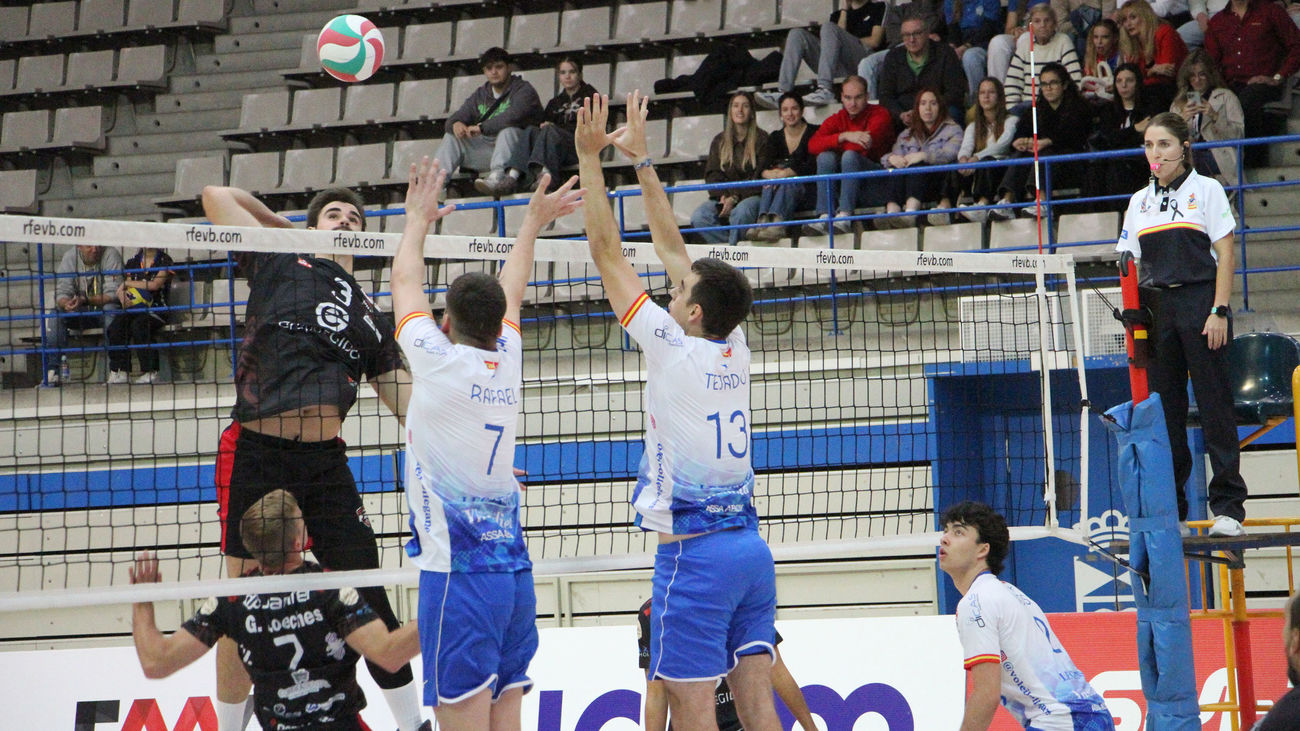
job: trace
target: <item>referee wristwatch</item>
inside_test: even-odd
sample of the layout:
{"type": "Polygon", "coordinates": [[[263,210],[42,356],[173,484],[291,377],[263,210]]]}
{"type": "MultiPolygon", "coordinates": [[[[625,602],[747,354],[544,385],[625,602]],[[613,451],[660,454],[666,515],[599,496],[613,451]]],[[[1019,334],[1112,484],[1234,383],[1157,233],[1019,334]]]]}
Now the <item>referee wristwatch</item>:
{"type": "Polygon", "coordinates": [[[1226,305],[1219,305],[1211,308],[1210,314],[1223,318],[1230,316],[1230,308],[1226,305]]]}

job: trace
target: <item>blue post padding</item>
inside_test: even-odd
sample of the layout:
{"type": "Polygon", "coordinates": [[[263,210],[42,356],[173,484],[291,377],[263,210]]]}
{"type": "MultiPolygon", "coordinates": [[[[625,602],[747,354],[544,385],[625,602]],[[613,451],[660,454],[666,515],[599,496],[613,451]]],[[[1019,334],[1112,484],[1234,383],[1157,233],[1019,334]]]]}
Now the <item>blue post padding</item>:
{"type": "Polygon", "coordinates": [[[1147,703],[1147,731],[1197,731],[1201,730],[1194,672],[1189,611],[1170,448],[1159,395],[1153,394],[1141,403],[1126,402],[1109,410],[1106,425],[1117,437],[1119,448],[1119,483],[1130,520],[1130,561],[1134,569],[1150,576],[1148,582],[1135,575],[1133,590],[1138,611],[1137,638],[1141,683],[1147,703]]]}

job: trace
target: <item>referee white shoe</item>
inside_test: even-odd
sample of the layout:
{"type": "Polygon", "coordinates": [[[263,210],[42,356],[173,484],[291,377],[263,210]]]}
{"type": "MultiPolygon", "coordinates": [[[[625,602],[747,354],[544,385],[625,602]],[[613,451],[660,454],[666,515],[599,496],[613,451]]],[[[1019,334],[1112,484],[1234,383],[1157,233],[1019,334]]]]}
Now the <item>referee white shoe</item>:
{"type": "Polygon", "coordinates": [[[1246,535],[1245,529],[1239,521],[1228,516],[1221,515],[1216,517],[1208,532],[1209,536],[1226,537],[1234,537],[1246,535]]]}

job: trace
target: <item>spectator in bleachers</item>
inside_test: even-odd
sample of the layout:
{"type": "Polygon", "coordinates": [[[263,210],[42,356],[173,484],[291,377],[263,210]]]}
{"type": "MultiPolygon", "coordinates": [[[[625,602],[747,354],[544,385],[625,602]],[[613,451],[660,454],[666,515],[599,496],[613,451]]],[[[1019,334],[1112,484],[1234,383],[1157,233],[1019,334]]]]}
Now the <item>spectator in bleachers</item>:
{"type": "Polygon", "coordinates": [[[778,107],[781,93],[793,90],[801,62],[806,63],[817,71],[816,89],[803,97],[805,103],[812,106],[823,106],[833,103],[835,98],[832,87],[834,77],[854,73],[860,63],[868,54],[881,46],[884,38],[883,19],[886,7],[884,2],[873,0],[838,0],[839,7],[821,27],[818,35],[801,28],[792,29],[787,36],[778,82],[779,91],[759,94],[756,101],[764,108],[774,109],[778,107]]]}
{"type": "MultiPolygon", "coordinates": [[[[986,77],[979,85],[975,103],[967,114],[972,120],[965,129],[957,161],[963,163],[979,162],[1003,159],[1009,156],[1018,120],[1006,110],[1004,91],[1001,82],[992,77],[986,77]]],[[[973,203],[978,206],[989,205],[997,196],[998,186],[1004,171],[996,168],[983,167],[960,170],[949,174],[944,197],[950,201],[957,201],[959,208],[973,203]]],[[[975,210],[959,214],[971,221],[980,222],[988,219],[988,210],[975,210]]]]}
{"type": "MultiPolygon", "coordinates": [[[[825,120],[809,141],[809,152],[816,157],[817,175],[858,172],[883,169],[879,161],[889,150],[896,136],[889,113],[885,108],[868,102],[865,79],[855,75],[847,78],[841,86],[842,109],[825,120]]],[[[883,205],[883,192],[878,190],[879,184],[865,186],[861,178],[850,178],[839,181],[838,196],[834,191],[835,184],[817,183],[817,211],[823,219],[829,219],[833,196],[837,201],[836,217],[849,217],[859,205],[883,205]]],[[[850,221],[836,221],[836,230],[846,234],[851,228],[850,221]]],[[[825,232],[825,224],[818,224],[813,227],[825,232]]]]}
{"type": "Polygon", "coordinates": [[[1040,3],[1029,10],[1029,30],[1018,38],[1004,84],[1008,107],[1023,119],[1028,117],[1018,107],[1029,104],[1031,97],[1029,75],[1031,44],[1036,68],[1043,69],[1048,64],[1056,63],[1062,66],[1071,80],[1073,86],[1081,80],[1081,68],[1073,41],[1065,34],[1058,31],[1057,19],[1050,5],[1040,3]]]}
{"type": "Polygon", "coordinates": [[[905,16],[915,14],[925,18],[934,20],[934,26],[931,30],[931,41],[938,42],[944,39],[944,35],[938,25],[938,20],[943,8],[944,0],[887,0],[884,21],[884,41],[879,49],[869,54],[858,64],[857,73],[866,80],[869,100],[878,102],[878,80],[881,66],[889,50],[902,44],[902,33],[901,26],[905,16]]]}
{"type": "MultiPolygon", "coordinates": [[[[1169,108],[1188,122],[1192,142],[1200,142],[1241,139],[1245,131],[1244,114],[1237,96],[1226,85],[1209,55],[1203,48],[1191,52],[1179,71],[1178,78],[1179,93],[1169,108]]],[[[1237,153],[1234,147],[1216,147],[1211,149],[1193,149],[1194,166],[1198,173],[1218,179],[1224,186],[1237,183],[1237,153]]]]}
{"type": "Polygon", "coordinates": [[[1119,29],[1115,21],[1109,18],[1104,18],[1093,25],[1089,33],[1089,39],[1085,49],[1083,64],[1083,75],[1080,86],[1083,96],[1090,101],[1110,101],[1113,97],[1114,71],[1122,62],[1118,43],[1119,29]]]}
{"type": "MultiPolygon", "coordinates": [[[[705,182],[710,184],[758,179],[767,166],[765,134],[756,124],[752,95],[747,92],[738,92],[732,95],[724,124],[724,130],[712,139],[705,174],[705,182]]],[[[712,227],[723,225],[746,226],[756,221],[760,201],[761,187],[746,188],[710,189],[708,199],[698,206],[691,216],[691,224],[693,228],[712,227]]],[[[743,228],[734,228],[727,231],[719,230],[696,232],[696,236],[709,243],[720,243],[726,241],[733,245],[737,243],[743,228]]]]}
{"type": "MultiPolygon", "coordinates": [[[[84,331],[88,329],[102,328],[106,331],[120,308],[116,293],[122,281],[123,261],[117,248],[94,245],[79,245],[64,254],[56,267],[55,305],[46,325],[46,331],[50,339],[44,346],[57,351],[68,347],[68,330],[84,331]]],[[[58,383],[58,369],[53,369],[54,378],[47,378],[51,386],[58,383]]]]}
{"type": "Polygon", "coordinates": [[[1286,731],[1300,727],[1300,593],[1293,593],[1282,608],[1285,619],[1282,648],[1287,662],[1286,674],[1290,687],[1251,731],[1286,731]]]}
{"type": "MultiPolygon", "coordinates": [[[[916,94],[908,125],[897,138],[890,154],[881,159],[885,168],[898,170],[953,163],[957,160],[962,141],[963,132],[961,127],[949,117],[946,107],[934,89],[923,89],[916,94]]],[[[885,210],[891,213],[919,211],[923,203],[939,200],[937,208],[951,208],[951,201],[941,198],[945,172],[913,173],[892,177],[885,210]]],[[[877,220],[885,228],[902,228],[914,225],[915,221],[911,215],[877,220]]],[[[949,213],[931,213],[928,220],[931,225],[939,225],[949,223],[949,213]]]]}
{"type": "MultiPolygon", "coordinates": [[[[1142,146],[1144,133],[1153,115],[1165,110],[1156,106],[1146,98],[1139,68],[1135,65],[1126,63],[1119,66],[1114,73],[1114,97],[1110,102],[1100,106],[1096,128],[1090,139],[1091,148],[1099,151],[1118,150],[1135,150],[1142,146]]],[[[1105,158],[1093,161],[1084,187],[1085,195],[1092,196],[1112,194],[1141,188],[1149,177],[1149,167],[1143,156],[1105,158]]],[[[1100,210],[1121,211],[1127,207],[1128,196],[1121,200],[1104,202],[1095,207],[1100,210]]]]}
{"type": "MultiPolygon", "coordinates": [[[[1280,98],[1284,81],[1300,69],[1300,30],[1280,5],[1270,0],[1232,0],[1228,7],[1210,19],[1205,39],[1205,47],[1229,87],[1237,96],[1244,114],[1245,138],[1266,136],[1274,128],[1264,111],[1265,105],[1280,98]]],[[[1267,150],[1261,144],[1245,148],[1246,161],[1255,166],[1267,159],[1267,150]]]]}
{"type": "MultiPolygon", "coordinates": [[[[761,173],[764,179],[774,179],[816,174],[816,161],[809,150],[809,142],[820,126],[806,122],[804,102],[798,94],[787,92],[780,98],[780,114],[782,128],[769,133],[766,144],[767,168],[761,173]]],[[[806,183],[781,185],[768,184],[762,187],[757,223],[775,223],[789,219],[795,211],[809,207],[815,198],[814,185],[806,183]]],[[[746,237],[752,241],[777,241],[785,235],[785,226],[751,228],[746,237]]]]}
{"type": "Polygon", "coordinates": [[[577,112],[582,106],[583,100],[597,94],[597,90],[583,80],[581,61],[571,56],[564,56],[555,67],[560,88],[559,92],[546,106],[543,113],[544,118],[539,127],[532,136],[529,170],[533,177],[534,186],[549,172],[551,181],[557,181],[561,170],[578,164],[574,140],[577,112]]]}
{"type": "Polygon", "coordinates": [[[1004,31],[990,40],[988,51],[988,61],[987,74],[1004,82],[1019,40],[1029,29],[1029,19],[1026,14],[1032,7],[1050,0],[1008,0],[1004,31]]]}
{"type": "MultiPolygon", "coordinates": [[[[126,264],[124,280],[116,289],[116,296],[123,310],[108,326],[107,335],[110,347],[108,384],[127,383],[132,351],[125,347],[131,345],[152,345],[156,334],[167,322],[168,312],[164,309],[167,305],[167,291],[174,274],[169,268],[175,263],[166,252],[156,248],[141,248],[126,264]]],[[[157,382],[159,356],[155,349],[148,347],[135,350],[142,374],[135,382],[140,385],[157,382]]]]}
{"type": "MultiPolygon", "coordinates": [[[[1037,149],[1039,157],[1085,152],[1091,129],[1091,110],[1078,91],[1073,79],[1062,64],[1054,62],[1044,65],[1039,75],[1037,109],[1037,149]]],[[[999,187],[1000,203],[1008,205],[1018,202],[1027,194],[1032,199],[1034,194],[1027,187],[1032,178],[1032,165],[1016,165],[1006,169],[999,187]]],[[[1035,150],[1033,118],[1027,114],[1019,117],[1012,146],[1015,151],[1014,157],[1032,157],[1035,150]]],[[[1051,173],[1053,188],[1065,188],[1077,186],[1084,167],[1083,163],[1053,164],[1051,173]]],[[[1015,215],[1010,208],[991,210],[991,217],[1005,219],[1015,215]]],[[[1033,215],[1033,209],[1026,209],[1028,214],[1033,215]]]]}
{"type": "Polygon", "coordinates": [[[1175,76],[1187,54],[1186,45],[1173,26],[1157,17],[1151,5],[1145,0],[1130,0],[1118,11],[1116,19],[1121,28],[1120,39],[1120,48],[1126,63],[1137,65],[1145,88],[1145,95],[1152,105],[1166,110],[1176,92],[1175,76]]]}
{"type": "MultiPolygon", "coordinates": [[[[1157,17],[1168,22],[1176,28],[1186,22],[1192,19],[1189,9],[1189,0],[1151,0],[1152,10],[1157,17]]],[[[1116,17],[1120,10],[1133,0],[1116,0],[1116,17]]]]}
{"type": "Polygon", "coordinates": [[[944,0],[942,11],[946,30],[946,40],[953,48],[961,63],[968,85],[968,97],[973,102],[977,94],[980,81],[986,74],[988,44],[1002,29],[1000,0],[944,0]]]}
{"type": "Polygon", "coordinates": [[[1192,19],[1178,26],[1178,32],[1189,49],[1203,46],[1210,19],[1228,5],[1228,0],[1189,0],[1189,8],[1192,19]]]}
{"type": "Polygon", "coordinates": [[[952,47],[946,43],[932,41],[929,35],[930,20],[915,13],[907,13],[902,26],[902,46],[890,49],[881,66],[879,83],[879,104],[888,110],[896,130],[910,125],[916,96],[923,88],[935,91],[948,109],[948,117],[960,117],[967,92],[967,82],[961,63],[952,47]]]}
{"type": "Polygon", "coordinates": [[[1089,42],[1091,29],[1104,18],[1108,18],[1114,14],[1116,5],[1114,0],[1050,0],[1058,23],[1058,29],[1075,40],[1077,54],[1082,57],[1089,42]]]}
{"type": "Polygon", "coordinates": [[[659,94],[690,92],[694,94],[697,102],[703,109],[724,112],[731,92],[741,87],[758,87],[778,80],[783,55],[778,51],[771,51],[761,59],[757,59],[743,46],[736,43],[722,42],[713,45],[694,72],[669,79],[662,79],[654,83],[654,93],[659,94]]]}
{"type": "Polygon", "coordinates": [[[529,141],[528,128],[541,122],[543,110],[537,92],[530,83],[511,73],[509,56],[504,49],[493,47],[484,52],[479,60],[486,80],[445,122],[450,133],[444,137],[435,157],[443,170],[454,174],[462,165],[487,175],[475,179],[475,188],[484,195],[500,196],[512,193],[520,186],[520,178],[528,171],[529,141]]]}

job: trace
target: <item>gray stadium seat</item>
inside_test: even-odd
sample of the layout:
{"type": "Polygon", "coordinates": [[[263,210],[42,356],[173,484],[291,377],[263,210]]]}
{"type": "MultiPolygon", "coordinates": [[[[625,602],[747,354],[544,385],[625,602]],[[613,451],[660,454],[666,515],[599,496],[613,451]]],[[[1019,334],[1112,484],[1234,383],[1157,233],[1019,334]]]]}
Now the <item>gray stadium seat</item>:
{"type": "Polygon", "coordinates": [[[724,27],[731,29],[744,29],[767,28],[777,24],[777,9],[775,0],[729,0],[726,9],[724,27]]]}
{"type": "Polygon", "coordinates": [[[582,8],[561,11],[558,46],[568,49],[583,49],[589,44],[598,43],[609,39],[611,27],[610,16],[610,8],[605,6],[582,8]]]}
{"type": "Polygon", "coordinates": [[[450,87],[449,100],[449,110],[453,112],[461,106],[477,88],[485,83],[484,77],[480,74],[462,74],[452,78],[450,87]]]}
{"type": "Polygon", "coordinates": [[[393,143],[391,163],[387,177],[389,181],[406,182],[409,178],[409,168],[411,163],[419,161],[422,157],[427,156],[432,160],[439,145],[439,140],[421,139],[423,140],[401,140],[393,143]]]}
{"type": "Polygon", "coordinates": [[[304,34],[301,39],[301,48],[299,65],[295,72],[302,73],[321,72],[320,68],[317,47],[318,34],[313,33],[311,34],[304,34]]]}
{"type": "Polygon", "coordinates": [[[134,29],[157,28],[171,25],[175,20],[175,0],[128,0],[127,27],[134,29]]]}
{"type": "Polygon", "coordinates": [[[342,98],[342,88],[337,86],[317,89],[301,89],[294,93],[290,126],[294,128],[305,128],[337,122],[341,118],[342,98]]]}
{"type": "Polygon", "coordinates": [[[396,89],[395,84],[388,83],[384,84],[350,84],[346,91],[342,121],[346,122],[362,124],[379,120],[385,120],[393,117],[396,89]]]}
{"type": "Polygon", "coordinates": [[[20,6],[0,6],[0,42],[10,42],[27,38],[27,33],[30,9],[28,5],[20,6]]]}
{"type": "Polygon", "coordinates": [[[52,146],[103,151],[106,147],[104,109],[98,105],[83,107],[65,107],[55,110],[52,146]]]}
{"type": "Polygon", "coordinates": [[[4,213],[14,213],[35,214],[39,212],[39,202],[37,196],[37,170],[33,169],[23,170],[0,171],[0,210],[4,213]]]}
{"type": "Polygon", "coordinates": [[[48,145],[51,134],[51,115],[49,110],[31,110],[5,113],[0,124],[0,151],[7,152],[41,148],[48,145]]]}
{"type": "Polygon", "coordinates": [[[1071,253],[1077,258],[1083,256],[1112,254],[1115,249],[1114,243],[1119,233],[1120,219],[1116,213],[1110,212],[1071,214],[1060,215],[1056,240],[1058,245],[1080,242],[1103,242],[1080,246],[1058,247],[1055,253],[1071,253]]]}
{"type": "Polygon", "coordinates": [[[611,65],[607,63],[593,64],[584,66],[583,73],[584,80],[591,85],[598,91],[602,93],[607,93],[610,88],[611,74],[611,65]]]}
{"type": "Polygon", "coordinates": [[[227,11],[226,0],[179,0],[177,15],[177,22],[181,24],[214,29],[223,29],[227,27],[227,11]]]}
{"type": "Polygon", "coordinates": [[[670,11],[669,34],[675,36],[693,36],[715,33],[722,27],[722,16],[723,4],[721,0],[672,0],[670,11]]]}
{"type": "Polygon", "coordinates": [[[517,72],[522,78],[533,86],[544,105],[556,94],[556,78],[554,70],[548,67],[546,68],[534,69],[517,72]]]}
{"type": "Polygon", "coordinates": [[[448,84],[446,79],[419,79],[403,81],[399,84],[396,117],[403,120],[414,120],[422,118],[440,118],[448,111],[448,84]]]}
{"type": "Polygon", "coordinates": [[[669,157],[692,159],[707,157],[712,139],[718,133],[722,131],[722,121],[717,114],[687,117],[679,117],[672,120],[669,150],[669,157]]]}
{"type": "Polygon", "coordinates": [[[387,167],[388,146],[385,142],[359,145],[346,145],[338,148],[334,184],[346,187],[362,185],[377,185],[384,180],[387,167]]]}
{"type": "Polygon", "coordinates": [[[974,251],[982,248],[982,224],[975,222],[966,222],[940,226],[930,226],[925,228],[922,234],[922,250],[927,251],[974,251]]]}
{"type": "Polygon", "coordinates": [[[505,47],[505,18],[501,16],[494,17],[474,18],[462,19],[456,23],[453,56],[457,57],[474,58],[490,47],[505,47]]]}
{"type": "Polygon", "coordinates": [[[72,89],[82,89],[108,86],[112,84],[116,52],[112,50],[73,52],[68,56],[65,86],[72,89]]]}
{"type": "Polygon", "coordinates": [[[143,88],[164,89],[168,82],[168,73],[171,63],[168,45],[152,45],[151,46],[129,47],[122,49],[119,54],[117,74],[117,84],[122,85],[132,85],[143,88]]]}
{"type": "Polygon", "coordinates": [[[72,34],[76,28],[77,1],[73,0],[67,0],[62,2],[53,2],[37,3],[31,6],[28,30],[28,38],[46,38],[57,39],[72,34]]]}
{"type": "MultiPolygon", "coordinates": [[[[671,201],[674,213],[680,226],[689,226],[692,212],[703,202],[708,198],[708,192],[704,190],[683,192],[675,192],[671,194],[671,201]]],[[[703,180],[693,180],[689,181],[679,181],[675,184],[681,186],[703,184],[703,180]]]]}
{"type": "Polygon", "coordinates": [[[647,153],[653,158],[661,158],[667,153],[668,133],[668,120],[662,119],[647,119],[645,126],[647,145],[647,153]]]}
{"type": "Polygon", "coordinates": [[[509,41],[508,50],[514,53],[533,51],[545,51],[553,48],[559,43],[559,26],[560,14],[554,11],[540,13],[515,15],[510,19],[508,35],[509,41]]]}
{"type": "MultiPolygon", "coordinates": [[[[616,221],[620,226],[620,230],[626,232],[643,230],[648,224],[644,203],[644,198],[639,195],[622,196],[621,206],[618,197],[611,200],[616,221]]],[[[640,189],[640,185],[623,185],[615,187],[614,191],[635,191],[640,189]]]]}
{"type": "Polygon", "coordinates": [[[674,55],[670,64],[669,78],[674,78],[681,75],[689,75],[695,73],[698,69],[705,55],[701,54],[688,55],[679,53],[674,55]]]}
{"type": "Polygon", "coordinates": [[[287,125],[289,117],[290,92],[286,90],[279,91],[245,94],[241,103],[240,131],[262,131],[287,125]]]}
{"type": "Polygon", "coordinates": [[[668,4],[665,0],[641,3],[623,3],[618,7],[615,21],[613,39],[620,41],[634,41],[662,37],[667,33],[668,4]]]}
{"type": "MultiPolygon", "coordinates": [[[[920,229],[915,226],[905,228],[863,232],[860,241],[860,248],[874,250],[903,251],[917,251],[920,243],[918,236],[920,229]]],[[[837,236],[836,243],[837,247],[843,248],[841,241],[837,236]]]]}
{"type": "Polygon", "coordinates": [[[803,0],[802,2],[782,4],[782,13],[781,22],[785,24],[805,25],[810,24],[819,24],[828,20],[830,15],[835,9],[837,5],[837,0],[803,0]]]}
{"type": "Polygon", "coordinates": [[[17,63],[17,59],[0,59],[0,94],[6,94],[11,92],[14,88],[17,63]]]}
{"type": "MultiPolygon", "coordinates": [[[[458,209],[440,220],[440,234],[447,235],[455,235],[476,236],[489,235],[494,233],[496,220],[494,208],[458,209]]],[[[491,202],[492,199],[476,197],[457,200],[458,204],[478,202],[491,202]]]]}
{"type": "Polygon", "coordinates": [[[609,93],[612,99],[623,101],[627,94],[639,89],[644,94],[653,94],[653,86],[655,81],[665,78],[666,63],[663,57],[640,60],[627,60],[619,61],[615,67],[613,86],[609,93]]]}
{"type": "Polygon", "coordinates": [[[258,152],[231,156],[230,185],[256,193],[271,193],[279,187],[281,156],[280,152],[258,152]]]}
{"type": "Polygon", "coordinates": [[[334,148],[323,147],[321,148],[296,149],[285,152],[280,190],[288,192],[322,190],[329,187],[334,177],[334,148]]]}
{"type": "Polygon", "coordinates": [[[81,34],[114,32],[122,30],[125,24],[126,14],[125,0],[81,0],[78,12],[77,30],[81,34]]]}
{"type": "Polygon", "coordinates": [[[15,88],[20,93],[40,91],[50,91],[62,88],[64,81],[64,72],[65,58],[63,54],[53,54],[37,56],[23,56],[18,63],[17,81],[15,88]]]}
{"type": "Polygon", "coordinates": [[[1015,248],[1022,251],[1028,251],[1027,247],[1037,247],[1037,224],[1034,218],[1019,218],[1010,220],[993,221],[990,225],[988,249],[996,249],[1015,248]]]}
{"type": "Polygon", "coordinates": [[[222,186],[226,185],[226,156],[208,156],[195,158],[185,158],[176,160],[174,189],[171,198],[177,200],[194,198],[201,194],[204,187],[209,185],[222,186]]]}
{"type": "Polygon", "coordinates": [[[406,27],[401,56],[402,61],[416,62],[430,61],[451,56],[452,46],[452,32],[453,24],[448,22],[425,24],[414,24],[406,27]]]}
{"type": "Polygon", "coordinates": [[[760,129],[766,132],[770,132],[782,128],[778,110],[756,110],[755,115],[756,123],[760,129]]]}

